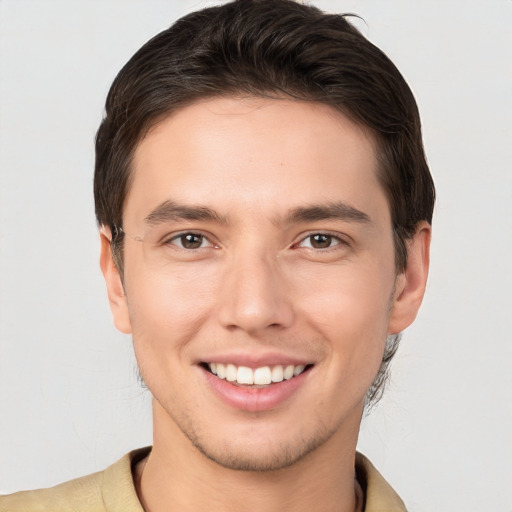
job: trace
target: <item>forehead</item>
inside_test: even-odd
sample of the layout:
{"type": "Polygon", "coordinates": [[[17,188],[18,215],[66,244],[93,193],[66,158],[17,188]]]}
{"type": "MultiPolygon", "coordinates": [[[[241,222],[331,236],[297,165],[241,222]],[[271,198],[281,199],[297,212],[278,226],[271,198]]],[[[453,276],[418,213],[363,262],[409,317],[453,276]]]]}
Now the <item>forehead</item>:
{"type": "Polygon", "coordinates": [[[157,124],[140,143],[135,154],[131,187],[125,205],[125,218],[139,219],[163,201],[174,200],[184,203],[202,204],[223,209],[222,214],[243,205],[246,212],[273,208],[276,215],[288,208],[307,203],[336,202],[342,200],[356,207],[377,202],[374,206],[379,207],[384,196],[377,179],[377,162],[373,137],[365,130],[331,107],[322,104],[284,99],[240,98],[227,97],[199,101],[174,113],[157,124]]]}

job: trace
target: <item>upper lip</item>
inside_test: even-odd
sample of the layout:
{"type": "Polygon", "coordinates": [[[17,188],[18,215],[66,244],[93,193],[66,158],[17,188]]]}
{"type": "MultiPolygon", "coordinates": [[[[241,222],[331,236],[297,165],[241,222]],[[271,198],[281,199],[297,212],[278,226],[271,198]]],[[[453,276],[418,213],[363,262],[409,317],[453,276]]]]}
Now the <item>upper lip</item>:
{"type": "Polygon", "coordinates": [[[283,354],[275,353],[262,353],[258,354],[225,352],[208,355],[201,359],[198,363],[211,363],[232,364],[236,366],[243,366],[255,369],[260,367],[281,365],[285,366],[292,365],[296,366],[301,365],[306,365],[314,363],[310,359],[283,354]]]}

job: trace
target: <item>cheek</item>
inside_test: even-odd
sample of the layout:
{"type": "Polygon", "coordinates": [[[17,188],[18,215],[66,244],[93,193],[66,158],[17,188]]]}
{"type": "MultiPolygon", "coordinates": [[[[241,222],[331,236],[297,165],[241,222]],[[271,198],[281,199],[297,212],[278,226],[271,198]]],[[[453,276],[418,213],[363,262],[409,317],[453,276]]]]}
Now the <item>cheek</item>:
{"type": "Polygon", "coordinates": [[[313,330],[319,333],[326,342],[326,350],[327,356],[322,365],[323,382],[317,391],[333,420],[337,420],[339,410],[351,410],[361,404],[381,365],[387,334],[387,324],[386,301],[378,300],[361,292],[357,292],[347,288],[313,299],[310,312],[307,317],[310,321],[313,330]],[[330,395],[325,393],[325,387],[333,391],[330,395]]]}
{"type": "Polygon", "coordinates": [[[183,327],[198,320],[211,303],[215,288],[214,277],[210,271],[199,266],[175,265],[171,268],[160,267],[156,270],[151,268],[147,263],[134,257],[133,261],[127,261],[126,272],[126,292],[132,320],[139,329],[146,328],[150,329],[161,327],[175,328],[179,326],[183,327]]]}
{"type": "Polygon", "coordinates": [[[303,280],[303,284],[296,294],[302,298],[300,303],[301,313],[312,329],[320,333],[324,339],[328,340],[331,353],[330,357],[343,367],[357,369],[368,368],[369,374],[375,373],[379,367],[386,340],[389,317],[389,304],[393,289],[394,277],[394,269],[391,267],[385,271],[379,263],[348,266],[335,272],[331,269],[325,276],[316,275],[314,281],[303,280]]]}
{"type": "Polygon", "coordinates": [[[380,331],[383,325],[387,323],[389,316],[389,302],[393,291],[394,277],[394,269],[388,264],[386,268],[378,262],[363,262],[350,265],[341,265],[336,268],[317,268],[314,274],[303,274],[302,279],[296,281],[296,296],[301,298],[301,307],[306,311],[310,311],[313,318],[317,318],[321,326],[323,318],[326,325],[342,325],[355,330],[361,329],[365,331],[374,327],[380,331]]]}
{"type": "Polygon", "coordinates": [[[132,329],[134,347],[141,371],[155,367],[170,367],[171,359],[182,358],[188,342],[201,329],[209,315],[211,305],[214,301],[214,284],[197,273],[183,272],[173,272],[171,276],[160,272],[143,271],[143,265],[133,266],[133,274],[127,267],[126,293],[132,329]]]}

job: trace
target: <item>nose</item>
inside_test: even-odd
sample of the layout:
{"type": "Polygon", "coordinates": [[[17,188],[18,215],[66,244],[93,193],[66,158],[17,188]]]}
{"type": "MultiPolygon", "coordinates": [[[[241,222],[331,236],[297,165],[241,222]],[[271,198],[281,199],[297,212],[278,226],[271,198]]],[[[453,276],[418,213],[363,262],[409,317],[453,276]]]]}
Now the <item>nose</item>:
{"type": "Polygon", "coordinates": [[[291,298],[287,292],[286,280],[278,265],[277,261],[271,261],[260,255],[238,255],[227,267],[221,287],[220,306],[218,310],[220,324],[231,330],[239,329],[253,336],[263,334],[269,330],[281,330],[293,324],[294,314],[291,298]]]}

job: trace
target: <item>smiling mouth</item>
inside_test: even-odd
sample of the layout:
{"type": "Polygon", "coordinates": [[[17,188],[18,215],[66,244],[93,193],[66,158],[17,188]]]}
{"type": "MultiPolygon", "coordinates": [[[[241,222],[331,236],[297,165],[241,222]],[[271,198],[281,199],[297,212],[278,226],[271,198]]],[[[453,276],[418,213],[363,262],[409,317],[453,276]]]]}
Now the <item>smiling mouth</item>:
{"type": "Polygon", "coordinates": [[[265,366],[253,369],[245,366],[237,366],[233,364],[213,363],[203,363],[202,365],[206,370],[220,378],[236,385],[247,386],[266,386],[281,382],[285,380],[290,380],[308,370],[313,366],[312,364],[304,365],[285,365],[265,366]]]}

